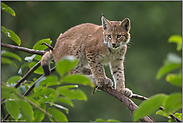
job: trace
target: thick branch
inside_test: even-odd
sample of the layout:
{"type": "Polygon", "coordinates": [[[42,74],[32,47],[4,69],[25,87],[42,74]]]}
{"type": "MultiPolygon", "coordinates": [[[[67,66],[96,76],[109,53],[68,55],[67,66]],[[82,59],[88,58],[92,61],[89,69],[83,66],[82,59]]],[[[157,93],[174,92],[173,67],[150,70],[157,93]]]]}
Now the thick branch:
{"type": "Polygon", "coordinates": [[[17,50],[22,51],[33,54],[44,55],[45,51],[41,51],[27,48],[16,46],[2,43],[1,42],[1,46],[4,47],[17,50]]]}
{"type": "MultiPolygon", "coordinates": [[[[124,104],[128,109],[134,113],[135,111],[138,107],[132,100],[125,96],[120,92],[116,91],[116,90],[111,88],[107,88],[103,87],[104,88],[97,88],[107,93],[116,98],[124,104]]],[[[139,119],[143,122],[156,122],[149,116],[147,116],[141,119],[139,119]]]]}
{"type": "MultiPolygon", "coordinates": [[[[118,92],[115,90],[111,88],[97,88],[99,89],[106,92],[112,96],[116,98],[120,101],[124,103],[126,107],[134,113],[135,111],[138,107],[132,100],[122,94],[123,93],[118,92]]],[[[12,45],[1,43],[1,46],[4,47],[17,50],[27,52],[33,54],[44,55],[45,51],[42,51],[30,49],[22,47],[12,45]]],[[[21,80],[19,80],[15,87],[19,87],[22,82],[30,75],[30,73],[39,67],[40,63],[39,61],[35,66],[35,67],[30,70],[29,71],[21,80]]],[[[34,82],[32,86],[25,92],[24,96],[28,95],[34,87],[37,82],[40,79],[44,76],[46,75],[42,75],[38,80],[34,82]]],[[[140,119],[141,121],[150,122],[154,122],[154,120],[149,116],[147,116],[142,119],[140,119]]],[[[144,100],[148,99],[148,98],[135,94],[131,97],[134,98],[144,100]]],[[[174,119],[176,120],[174,121],[180,121],[180,122],[182,121],[173,115],[173,114],[169,115],[174,119]]],[[[7,114],[5,118],[2,120],[4,121],[11,115],[7,114]]],[[[51,71],[54,71],[55,70],[55,66],[54,69],[53,67],[51,71]]],[[[162,110],[165,108],[161,107],[159,108],[162,110]]]]}

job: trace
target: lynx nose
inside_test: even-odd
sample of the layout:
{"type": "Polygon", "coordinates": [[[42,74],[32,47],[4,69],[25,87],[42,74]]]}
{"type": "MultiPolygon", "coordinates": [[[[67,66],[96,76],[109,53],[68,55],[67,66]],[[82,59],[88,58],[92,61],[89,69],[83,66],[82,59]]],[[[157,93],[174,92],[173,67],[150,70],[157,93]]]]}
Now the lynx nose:
{"type": "Polygon", "coordinates": [[[112,43],[113,48],[116,44],[117,43],[112,43]]]}

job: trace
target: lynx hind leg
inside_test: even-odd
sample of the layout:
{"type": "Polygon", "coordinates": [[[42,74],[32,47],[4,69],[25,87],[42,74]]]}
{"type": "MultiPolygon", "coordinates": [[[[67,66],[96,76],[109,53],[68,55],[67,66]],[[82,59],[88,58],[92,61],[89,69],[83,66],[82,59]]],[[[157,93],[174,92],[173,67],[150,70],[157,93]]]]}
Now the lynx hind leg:
{"type": "Polygon", "coordinates": [[[97,86],[100,87],[104,86],[111,87],[113,86],[113,83],[111,79],[107,78],[104,79],[100,77],[98,79],[97,86]]]}
{"type": "Polygon", "coordinates": [[[98,87],[104,87],[102,86],[112,87],[113,85],[113,81],[112,83],[111,79],[108,78],[104,79],[101,77],[97,78],[99,79],[97,81],[94,76],[92,75],[94,74],[89,74],[91,75],[85,75],[98,87]]]}

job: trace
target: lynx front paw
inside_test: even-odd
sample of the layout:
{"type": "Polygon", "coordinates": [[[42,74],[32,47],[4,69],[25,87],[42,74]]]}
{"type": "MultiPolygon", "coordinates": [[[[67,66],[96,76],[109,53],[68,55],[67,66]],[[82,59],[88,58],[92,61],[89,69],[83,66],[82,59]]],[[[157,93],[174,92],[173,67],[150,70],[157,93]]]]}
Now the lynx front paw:
{"type": "Polygon", "coordinates": [[[100,77],[99,79],[98,77],[98,80],[96,84],[98,87],[101,87],[106,85],[108,87],[112,87],[113,85],[113,83],[111,79],[107,78],[104,79],[100,77]]]}
{"type": "Polygon", "coordinates": [[[132,97],[133,93],[130,89],[126,88],[123,90],[123,94],[128,97],[132,97]]]}

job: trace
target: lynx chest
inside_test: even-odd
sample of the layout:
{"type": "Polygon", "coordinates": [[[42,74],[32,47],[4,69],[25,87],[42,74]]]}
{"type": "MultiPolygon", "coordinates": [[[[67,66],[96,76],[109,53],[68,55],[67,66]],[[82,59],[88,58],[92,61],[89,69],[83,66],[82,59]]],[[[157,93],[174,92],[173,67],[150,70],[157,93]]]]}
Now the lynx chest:
{"type": "Polygon", "coordinates": [[[108,48],[108,52],[107,50],[104,54],[100,54],[99,57],[99,61],[103,64],[107,64],[113,61],[116,61],[121,60],[121,62],[124,58],[125,51],[124,53],[125,49],[124,51],[125,47],[121,47],[117,49],[112,49],[108,48]]]}

